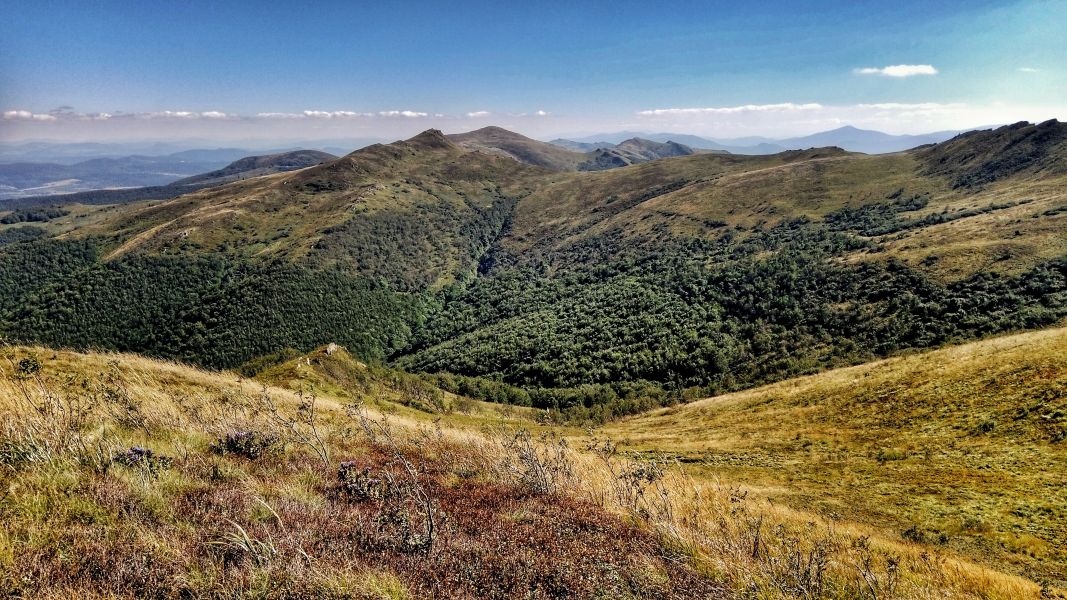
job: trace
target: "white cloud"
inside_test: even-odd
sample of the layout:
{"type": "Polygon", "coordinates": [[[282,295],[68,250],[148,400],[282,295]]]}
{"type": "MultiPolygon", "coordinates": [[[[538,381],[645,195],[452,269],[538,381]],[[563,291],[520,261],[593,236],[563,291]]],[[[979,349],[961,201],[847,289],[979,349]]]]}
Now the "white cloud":
{"type": "Polygon", "coordinates": [[[968,105],[962,103],[938,103],[934,102],[916,103],[900,103],[888,102],[885,103],[857,104],[857,108],[864,108],[884,110],[952,110],[964,108],[968,105]]]}
{"type": "Polygon", "coordinates": [[[1050,104],[1034,105],[1007,103],[919,102],[884,101],[852,104],[828,104],[816,109],[773,112],[762,111],[706,112],[658,110],[637,112],[625,127],[648,131],[665,131],[687,133],[722,139],[755,135],[781,138],[808,134],[849,125],[863,129],[871,129],[893,134],[914,134],[946,130],[962,130],[978,126],[1023,121],[1039,122],[1067,114],[1067,104],[1050,104]]]}
{"type": "Polygon", "coordinates": [[[1036,73],[1040,72],[1040,69],[1031,67],[1021,67],[1017,69],[1017,71],[1025,73],[1036,73]]]}
{"type": "Polygon", "coordinates": [[[305,117],[316,118],[344,118],[367,117],[373,116],[373,113],[363,113],[351,111],[328,111],[306,110],[301,115],[305,117]]]}
{"type": "Polygon", "coordinates": [[[189,111],[173,111],[168,110],[164,111],[161,111],[145,113],[141,113],[136,115],[145,118],[196,118],[197,113],[189,111]]]}
{"type": "Polygon", "coordinates": [[[385,117],[394,117],[417,118],[427,117],[429,113],[422,112],[418,112],[407,110],[391,110],[389,111],[380,111],[377,115],[385,117]]]}
{"type": "MultiPolygon", "coordinates": [[[[219,119],[232,118],[232,115],[219,111],[205,111],[201,112],[195,111],[179,111],[165,110],[163,111],[133,113],[130,115],[137,118],[152,119],[219,119]]],[[[69,113],[70,115],[83,118],[86,116],[76,113],[69,113]]]]}
{"type": "Polygon", "coordinates": [[[880,68],[870,67],[859,68],[854,71],[856,74],[867,75],[876,75],[899,78],[909,77],[919,75],[934,75],[938,74],[938,70],[931,65],[925,64],[917,64],[913,65],[905,64],[899,65],[892,65],[880,68]]]}
{"type": "Polygon", "coordinates": [[[299,113],[273,112],[260,112],[255,115],[256,118],[267,119],[297,119],[302,118],[306,115],[299,113]]]}
{"type": "Polygon", "coordinates": [[[815,110],[821,109],[822,105],[815,103],[798,104],[792,103],[755,105],[753,104],[729,107],[681,108],[656,109],[639,111],[637,115],[644,116],[687,115],[714,114],[732,114],[758,112],[780,111],[815,110]]]}
{"type": "Polygon", "coordinates": [[[46,114],[34,113],[24,110],[11,110],[3,112],[3,120],[10,120],[39,121],[57,121],[57,116],[50,114],[46,114]]]}
{"type": "MultiPolygon", "coordinates": [[[[347,119],[382,117],[387,118],[419,118],[428,117],[429,113],[406,110],[390,110],[375,112],[362,112],[343,110],[330,111],[314,110],[305,110],[299,113],[285,112],[257,112],[253,118],[264,119],[347,119]]],[[[477,113],[468,113],[469,116],[489,115],[487,111],[477,113]]],[[[439,112],[435,117],[444,117],[439,112]]]]}
{"type": "Polygon", "coordinates": [[[550,114],[549,113],[543,110],[539,110],[534,113],[537,116],[547,116],[550,114]]]}
{"type": "Polygon", "coordinates": [[[475,111],[466,113],[466,116],[470,118],[480,118],[489,116],[491,113],[488,111],[481,110],[483,111],[475,111]]]}

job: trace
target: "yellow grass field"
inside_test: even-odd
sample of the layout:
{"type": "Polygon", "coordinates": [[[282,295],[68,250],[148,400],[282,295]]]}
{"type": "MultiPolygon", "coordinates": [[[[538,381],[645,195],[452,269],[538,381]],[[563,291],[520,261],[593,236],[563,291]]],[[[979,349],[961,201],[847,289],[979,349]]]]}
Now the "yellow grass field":
{"type": "Polygon", "coordinates": [[[683,461],[694,476],[745,486],[766,500],[816,514],[879,526],[894,535],[947,548],[1012,572],[1067,583],[1067,444],[1067,329],[1060,328],[998,338],[836,370],[653,412],[608,426],[603,432],[626,449],[669,454],[683,461]]]}

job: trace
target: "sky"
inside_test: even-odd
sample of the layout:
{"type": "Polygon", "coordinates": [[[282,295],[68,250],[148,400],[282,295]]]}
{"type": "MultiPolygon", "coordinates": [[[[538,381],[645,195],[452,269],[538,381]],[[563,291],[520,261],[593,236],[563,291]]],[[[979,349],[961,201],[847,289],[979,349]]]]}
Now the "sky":
{"type": "Polygon", "coordinates": [[[680,132],[722,139],[752,136],[789,137],[849,125],[895,133],[919,133],[1067,116],[1067,0],[868,2],[864,1],[718,2],[419,1],[391,2],[196,2],[0,0],[0,141],[39,140],[86,141],[154,140],[269,141],[362,138],[400,139],[431,127],[454,133],[496,124],[542,139],[615,131],[680,132]]]}

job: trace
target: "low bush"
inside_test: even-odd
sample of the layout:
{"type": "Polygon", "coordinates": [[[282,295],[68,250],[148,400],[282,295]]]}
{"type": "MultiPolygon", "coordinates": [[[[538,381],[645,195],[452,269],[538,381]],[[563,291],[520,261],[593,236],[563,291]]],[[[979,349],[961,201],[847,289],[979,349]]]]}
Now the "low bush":
{"type": "Polygon", "coordinates": [[[337,475],[338,485],[339,490],[345,495],[356,500],[381,500],[388,494],[387,483],[383,478],[374,476],[369,466],[362,465],[354,461],[347,461],[340,464],[337,475]]]}
{"type": "Polygon", "coordinates": [[[156,476],[161,472],[171,466],[172,462],[171,458],[161,455],[156,454],[153,450],[135,446],[123,451],[117,453],[113,455],[112,460],[115,463],[123,466],[140,470],[152,476],[156,476]]]}
{"type": "Polygon", "coordinates": [[[252,430],[232,431],[225,434],[212,444],[211,449],[218,454],[234,454],[251,459],[257,459],[263,456],[281,452],[283,444],[280,438],[275,434],[252,430]]]}

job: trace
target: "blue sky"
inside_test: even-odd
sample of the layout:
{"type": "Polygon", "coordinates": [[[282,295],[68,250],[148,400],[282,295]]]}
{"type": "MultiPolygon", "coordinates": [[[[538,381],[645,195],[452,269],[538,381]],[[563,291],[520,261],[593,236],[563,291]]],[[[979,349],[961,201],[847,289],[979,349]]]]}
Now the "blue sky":
{"type": "Polygon", "coordinates": [[[295,2],[0,2],[8,21],[0,29],[0,138],[102,139],[204,137],[224,139],[370,136],[399,137],[433,126],[458,132],[494,122],[538,137],[626,129],[687,132],[721,137],[801,134],[848,124],[897,132],[916,132],[1067,115],[1067,0],[1007,2],[638,2],[486,2],[322,3],[306,8],[295,2]]]}

